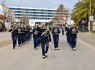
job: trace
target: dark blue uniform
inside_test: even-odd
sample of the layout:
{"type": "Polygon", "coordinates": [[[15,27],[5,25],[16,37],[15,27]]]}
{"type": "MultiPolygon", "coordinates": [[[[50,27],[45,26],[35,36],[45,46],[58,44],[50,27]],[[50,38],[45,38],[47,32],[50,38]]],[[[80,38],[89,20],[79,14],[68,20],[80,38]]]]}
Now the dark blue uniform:
{"type": "Polygon", "coordinates": [[[18,40],[19,48],[22,44],[22,31],[21,27],[18,27],[18,40]]]}
{"type": "Polygon", "coordinates": [[[39,40],[39,30],[36,28],[34,28],[32,34],[33,32],[33,38],[34,44],[34,48],[35,50],[38,46],[39,40]]]}
{"type": "Polygon", "coordinates": [[[30,38],[30,26],[27,26],[26,29],[26,41],[29,42],[30,38]]]}
{"type": "Polygon", "coordinates": [[[76,50],[76,46],[77,38],[78,29],[75,27],[71,27],[70,31],[71,29],[71,35],[70,33],[71,37],[71,46],[72,50],[76,50]]]}
{"type": "Polygon", "coordinates": [[[71,37],[70,36],[71,32],[70,27],[65,27],[66,34],[67,38],[67,42],[70,46],[71,44],[71,37]]]}
{"type": "Polygon", "coordinates": [[[38,31],[39,31],[38,36],[38,45],[40,45],[41,41],[41,27],[37,27],[38,31]]]}
{"type": "Polygon", "coordinates": [[[46,29],[42,29],[41,32],[41,40],[42,52],[43,58],[47,57],[47,54],[49,46],[49,42],[51,42],[51,38],[50,31],[46,29]]]}
{"type": "Polygon", "coordinates": [[[22,44],[24,45],[26,41],[26,31],[25,27],[21,27],[22,35],[22,44]]]}
{"type": "Polygon", "coordinates": [[[53,50],[58,50],[58,45],[59,39],[60,29],[58,27],[54,27],[52,30],[53,40],[54,44],[54,48],[56,49],[53,50]]]}
{"type": "Polygon", "coordinates": [[[15,49],[17,42],[18,29],[16,26],[12,26],[10,30],[8,31],[12,33],[12,35],[10,36],[12,36],[13,48],[14,49],[15,49]]]}

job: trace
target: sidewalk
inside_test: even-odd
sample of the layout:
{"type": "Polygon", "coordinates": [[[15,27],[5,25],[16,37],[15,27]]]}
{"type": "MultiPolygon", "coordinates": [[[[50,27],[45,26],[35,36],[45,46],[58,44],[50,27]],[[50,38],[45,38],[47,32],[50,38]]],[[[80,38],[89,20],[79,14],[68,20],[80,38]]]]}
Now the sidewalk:
{"type": "Polygon", "coordinates": [[[95,46],[95,34],[93,33],[89,34],[89,32],[79,32],[78,35],[79,40],[80,39],[93,46],[95,46]]]}

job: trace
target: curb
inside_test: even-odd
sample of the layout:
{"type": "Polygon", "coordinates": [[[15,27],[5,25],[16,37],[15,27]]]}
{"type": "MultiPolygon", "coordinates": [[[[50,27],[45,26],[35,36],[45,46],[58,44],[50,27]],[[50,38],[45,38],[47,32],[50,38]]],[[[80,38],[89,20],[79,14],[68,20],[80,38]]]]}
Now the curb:
{"type": "Polygon", "coordinates": [[[1,48],[8,45],[12,43],[10,39],[7,40],[1,41],[0,42],[0,48],[1,48]]]}

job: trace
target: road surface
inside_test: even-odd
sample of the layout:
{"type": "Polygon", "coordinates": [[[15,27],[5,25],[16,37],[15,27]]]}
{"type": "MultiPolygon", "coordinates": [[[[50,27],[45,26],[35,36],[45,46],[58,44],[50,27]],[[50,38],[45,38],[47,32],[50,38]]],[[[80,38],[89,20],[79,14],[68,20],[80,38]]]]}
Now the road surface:
{"type": "Polygon", "coordinates": [[[41,51],[41,47],[39,46],[38,50],[34,50],[33,47],[33,43],[32,41],[27,44],[23,45],[25,46],[20,47],[16,47],[15,51],[14,49],[13,51],[12,46],[11,44],[5,47],[1,48],[0,49],[0,70],[95,70],[95,47],[90,45],[83,41],[79,39],[78,38],[77,45],[77,49],[76,51],[72,51],[70,47],[67,43],[66,41],[66,37],[60,35],[59,48],[58,52],[57,50],[53,50],[53,42],[52,45],[52,49],[51,47],[49,48],[48,57],[44,59],[42,57],[41,51]]]}

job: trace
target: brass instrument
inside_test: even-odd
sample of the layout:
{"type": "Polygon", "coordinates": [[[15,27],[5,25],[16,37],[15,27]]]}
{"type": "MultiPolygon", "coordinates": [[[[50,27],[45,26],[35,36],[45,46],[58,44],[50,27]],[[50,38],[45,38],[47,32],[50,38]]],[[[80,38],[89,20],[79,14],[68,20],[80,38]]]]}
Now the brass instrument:
{"type": "Polygon", "coordinates": [[[76,29],[74,27],[72,30],[72,34],[75,34],[76,33],[76,29]]]}
{"type": "Polygon", "coordinates": [[[34,33],[36,36],[38,33],[38,31],[36,29],[34,33]]]}
{"type": "Polygon", "coordinates": [[[18,27],[14,27],[14,29],[13,27],[11,32],[14,32],[17,28],[18,27]]]}

